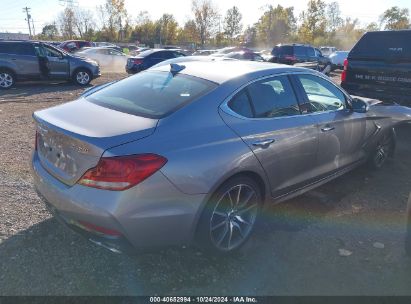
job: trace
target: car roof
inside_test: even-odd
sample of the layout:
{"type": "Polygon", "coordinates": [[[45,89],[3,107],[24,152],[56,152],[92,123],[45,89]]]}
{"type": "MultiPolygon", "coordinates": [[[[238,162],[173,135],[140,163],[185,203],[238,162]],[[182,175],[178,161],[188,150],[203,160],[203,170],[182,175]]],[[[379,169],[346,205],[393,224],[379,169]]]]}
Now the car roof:
{"type": "MultiPolygon", "coordinates": [[[[312,73],[312,70],[279,64],[261,62],[230,60],[223,60],[219,61],[188,61],[186,62],[182,61],[177,64],[186,67],[179,73],[182,74],[197,77],[220,84],[238,77],[254,75],[263,77],[267,75],[283,73],[302,72],[312,73]]],[[[149,69],[156,71],[164,71],[162,72],[170,71],[170,65],[162,65],[149,69]]]]}

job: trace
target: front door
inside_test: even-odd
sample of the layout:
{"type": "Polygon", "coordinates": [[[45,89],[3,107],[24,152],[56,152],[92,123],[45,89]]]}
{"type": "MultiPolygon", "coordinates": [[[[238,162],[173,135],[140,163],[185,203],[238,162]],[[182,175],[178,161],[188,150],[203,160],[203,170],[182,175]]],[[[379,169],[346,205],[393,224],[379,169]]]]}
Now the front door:
{"type": "Polygon", "coordinates": [[[321,77],[303,74],[295,76],[302,89],[305,94],[306,102],[302,108],[305,113],[311,113],[311,117],[315,120],[318,126],[319,136],[319,144],[316,173],[319,176],[328,174],[352,164],[366,156],[362,148],[366,131],[366,115],[362,113],[356,113],[349,109],[347,103],[347,97],[339,88],[329,81],[321,77]]]}
{"type": "Polygon", "coordinates": [[[54,79],[63,78],[68,78],[69,74],[69,63],[67,57],[65,57],[62,53],[55,49],[47,46],[43,45],[44,54],[46,55],[47,59],[47,65],[48,69],[49,77],[54,79]]]}
{"type": "Polygon", "coordinates": [[[287,76],[275,76],[251,84],[234,96],[232,100],[227,104],[226,111],[222,111],[222,116],[224,120],[246,143],[262,165],[268,177],[270,183],[272,197],[278,197],[304,185],[304,183],[313,178],[312,171],[315,167],[315,163],[318,144],[318,132],[316,123],[312,117],[301,115],[296,95],[290,81],[287,76]]]}

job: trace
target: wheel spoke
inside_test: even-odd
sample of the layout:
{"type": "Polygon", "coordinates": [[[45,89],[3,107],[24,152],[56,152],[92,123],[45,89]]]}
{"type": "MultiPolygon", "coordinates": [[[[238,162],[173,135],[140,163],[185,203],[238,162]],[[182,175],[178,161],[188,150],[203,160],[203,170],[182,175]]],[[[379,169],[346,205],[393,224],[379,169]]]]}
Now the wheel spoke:
{"type": "Polygon", "coordinates": [[[241,216],[237,215],[235,217],[236,221],[246,225],[249,226],[252,224],[242,218],[241,216]]]}
{"type": "Polygon", "coordinates": [[[233,221],[232,224],[234,228],[235,226],[238,230],[242,238],[244,239],[246,236],[243,232],[242,228],[240,226],[237,222],[233,221]]]}
{"type": "Polygon", "coordinates": [[[217,245],[220,246],[226,236],[229,231],[228,227],[228,223],[227,222],[224,230],[220,238],[217,242],[217,245]]]}
{"type": "Polygon", "coordinates": [[[214,211],[214,214],[222,217],[227,217],[227,214],[222,212],[216,211],[214,211]]]}
{"type": "Polygon", "coordinates": [[[235,206],[238,206],[240,202],[241,191],[242,189],[242,185],[239,185],[237,195],[235,206]]]}
{"type": "Polygon", "coordinates": [[[216,225],[212,227],[211,226],[211,231],[213,231],[225,225],[227,222],[225,219],[224,221],[223,221],[216,225]]]}
{"type": "Polygon", "coordinates": [[[231,208],[235,207],[234,206],[234,203],[231,196],[231,192],[230,191],[227,193],[230,201],[231,208]]]}
{"type": "Polygon", "coordinates": [[[248,212],[257,207],[257,204],[253,204],[251,205],[246,208],[242,209],[238,211],[237,210],[237,214],[242,214],[248,212]]]}
{"type": "Polygon", "coordinates": [[[231,247],[231,242],[233,234],[233,228],[234,226],[232,221],[230,221],[229,226],[229,234],[228,245],[228,249],[232,248],[231,247]]]}

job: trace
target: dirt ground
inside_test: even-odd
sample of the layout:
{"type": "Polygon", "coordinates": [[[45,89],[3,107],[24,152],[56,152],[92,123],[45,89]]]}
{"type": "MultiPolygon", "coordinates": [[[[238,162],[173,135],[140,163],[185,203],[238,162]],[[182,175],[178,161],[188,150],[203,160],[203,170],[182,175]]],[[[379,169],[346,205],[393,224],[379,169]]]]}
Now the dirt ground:
{"type": "MultiPolygon", "coordinates": [[[[96,246],[61,225],[50,216],[32,188],[29,167],[30,152],[34,143],[34,130],[31,115],[35,111],[75,99],[84,90],[69,83],[51,84],[23,83],[8,91],[0,91],[0,295],[198,295],[411,295],[411,259],[406,257],[403,249],[406,202],[411,189],[411,125],[398,129],[399,140],[396,157],[378,172],[362,167],[298,198],[270,208],[264,212],[258,232],[238,254],[228,257],[209,257],[191,248],[171,248],[136,256],[118,255],[96,246]]],[[[95,84],[121,78],[126,75],[109,75],[96,80],[95,84]]]]}

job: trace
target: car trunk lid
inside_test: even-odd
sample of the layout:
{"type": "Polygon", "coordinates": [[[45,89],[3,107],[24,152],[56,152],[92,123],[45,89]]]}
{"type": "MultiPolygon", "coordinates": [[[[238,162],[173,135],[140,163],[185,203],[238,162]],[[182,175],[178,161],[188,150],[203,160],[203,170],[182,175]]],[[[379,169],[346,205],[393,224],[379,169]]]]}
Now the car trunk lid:
{"type": "Polygon", "coordinates": [[[73,185],[89,169],[96,166],[104,151],[110,148],[149,136],[155,131],[158,120],[132,115],[99,106],[82,99],[42,111],[35,112],[33,116],[36,122],[36,144],[38,156],[44,168],[53,176],[68,185],[73,185]]]}

